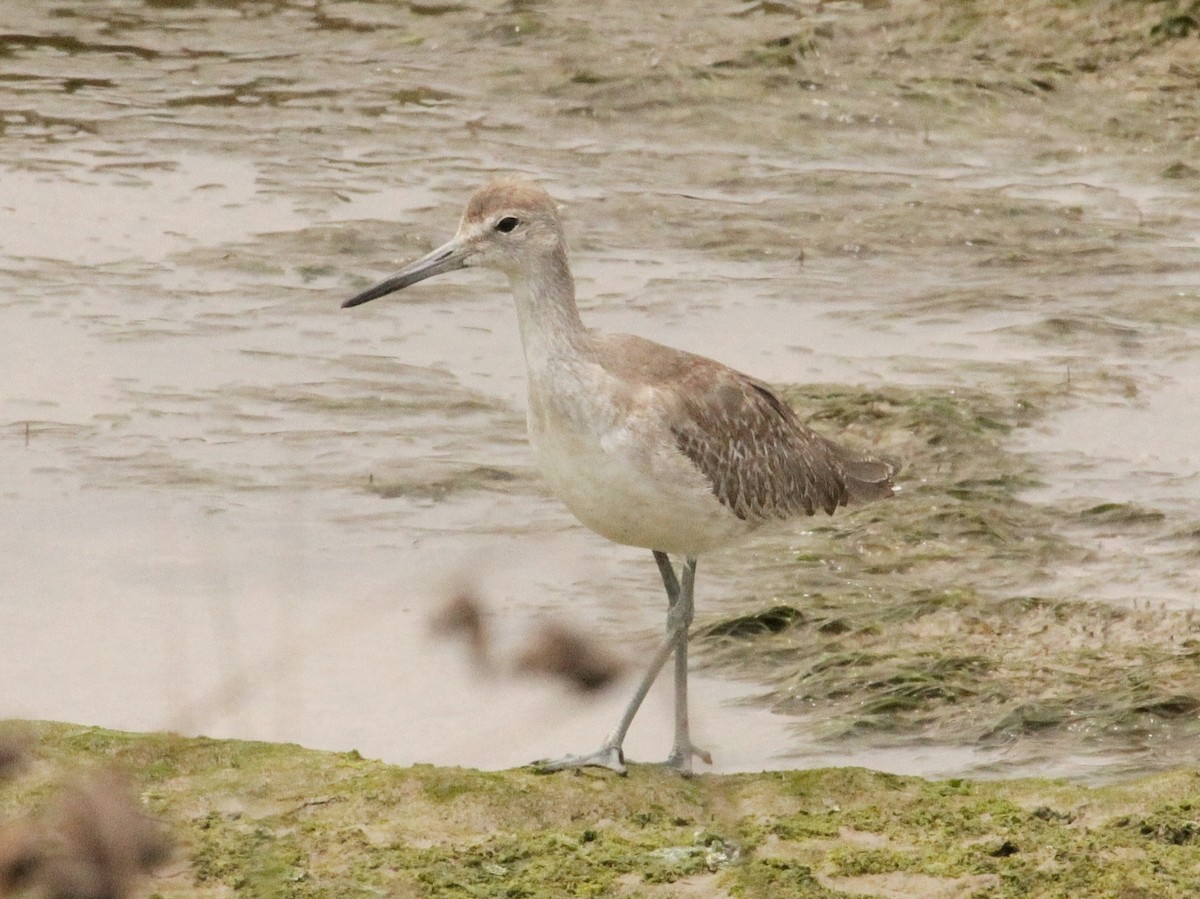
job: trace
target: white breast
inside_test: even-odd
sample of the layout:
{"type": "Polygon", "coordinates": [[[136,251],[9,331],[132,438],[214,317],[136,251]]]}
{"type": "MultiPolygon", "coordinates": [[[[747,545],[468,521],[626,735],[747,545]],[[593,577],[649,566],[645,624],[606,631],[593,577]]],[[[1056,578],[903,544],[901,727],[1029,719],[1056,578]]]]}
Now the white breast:
{"type": "Polygon", "coordinates": [[[753,529],[718,501],[707,478],[678,450],[662,415],[655,414],[652,388],[644,388],[636,403],[619,409],[611,399],[622,395],[599,366],[575,367],[568,378],[560,369],[554,379],[530,379],[529,435],[541,469],[552,490],[584,525],[614,542],[674,553],[696,555],[730,543],[753,529]]]}

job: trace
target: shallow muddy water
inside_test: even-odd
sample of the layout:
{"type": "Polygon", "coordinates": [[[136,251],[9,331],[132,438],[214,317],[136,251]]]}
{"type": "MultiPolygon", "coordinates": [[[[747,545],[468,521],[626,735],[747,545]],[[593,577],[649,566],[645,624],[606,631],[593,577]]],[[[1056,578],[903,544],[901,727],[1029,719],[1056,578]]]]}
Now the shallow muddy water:
{"type": "MultiPolygon", "coordinates": [[[[716,358],[773,382],[997,389],[1017,378],[1091,385],[1010,442],[1041,468],[1028,501],[1078,507],[1125,502],[1163,513],[1142,527],[1063,525],[1067,537],[1092,551],[1039,586],[1042,595],[1194,608],[1200,522],[1200,338],[1200,181],[1163,176],[1185,148],[1097,135],[1086,93],[926,96],[854,68],[836,49],[764,83],[743,56],[796,23],[714,7],[684,42],[670,13],[645,19],[623,8],[602,16],[587,4],[515,5],[272,2],[68,4],[46,1],[6,9],[0,60],[0,307],[4,325],[0,433],[0,590],[0,715],[293,741],[396,760],[499,767],[591,747],[616,717],[627,683],[591,703],[501,670],[485,676],[427,633],[428,614],[464,584],[490,603],[503,650],[549,615],[581,626],[633,655],[651,643],[665,611],[650,553],[612,546],[583,530],[543,488],[524,440],[523,366],[511,303],[500,275],[464,272],[357,310],[339,310],[340,300],[449,236],[468,193],[497,171],[538,177],[562,203],[585,320],[598,328],[639,333],[716,358]]],[[[766,689],[711,669],[696,677],[693,712],[699,739],[725,771],[837,761],[926,775],[991,769],[1006,762],[1003,747],[842,748],[811,742],[792,720],[748,701],[766,689]]],[[[701,561],[699,621],[755,591],[756,567],[771,550],[752,547],[701,561]]],[[[666,752],[669,697],[656,694],[630,739],[637,760],[666,752]]],[[[1082,775],[1069,750],[1036,770],[1082,775]]],[[[823,27],[870,14],[847,6],[823,27]]]]}

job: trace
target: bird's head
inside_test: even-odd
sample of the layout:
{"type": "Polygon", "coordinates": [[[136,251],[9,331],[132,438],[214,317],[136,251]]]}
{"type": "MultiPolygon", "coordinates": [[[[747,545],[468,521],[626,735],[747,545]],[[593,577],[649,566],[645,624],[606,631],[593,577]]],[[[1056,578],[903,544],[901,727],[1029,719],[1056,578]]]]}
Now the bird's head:
{"type": "Polygon", "coordinates": [[[529,267],[532,259],[555,252],[563,243],[563,234],[555,203],[546,191],[533,182],[513,177],[500,177],[479,190],[471,197],[454,238],[425,256],[409,264],[393,276],[345,301],[342,308],[356,306],[399,290],[436,275],[467,267],[486,267],[500,270],[511,276],[529,267]]]}

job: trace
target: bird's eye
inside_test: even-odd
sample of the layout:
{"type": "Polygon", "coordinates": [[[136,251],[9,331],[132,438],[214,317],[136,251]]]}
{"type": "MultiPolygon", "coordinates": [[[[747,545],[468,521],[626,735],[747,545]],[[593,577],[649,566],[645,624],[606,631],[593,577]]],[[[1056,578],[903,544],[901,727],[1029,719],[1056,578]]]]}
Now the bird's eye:
{"type": "Polygon", "coordinates": [[[512,232],[520,223],[517,217],[507,216],[500,219],[495,226],[495,230],[504,233],[512,232]]]}

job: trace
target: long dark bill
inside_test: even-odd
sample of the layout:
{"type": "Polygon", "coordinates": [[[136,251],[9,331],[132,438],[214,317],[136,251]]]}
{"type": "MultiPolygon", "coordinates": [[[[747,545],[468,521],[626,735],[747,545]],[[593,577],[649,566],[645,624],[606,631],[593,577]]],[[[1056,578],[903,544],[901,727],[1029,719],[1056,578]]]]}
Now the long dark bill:
{"type": "Polygon", "coordinates": [[[463,268],[466,264],[467,250],[456,238],[410,264],[391,277],[343,302],[341,308],[350,308],[381,297],[438,274],[463,268]]]}

